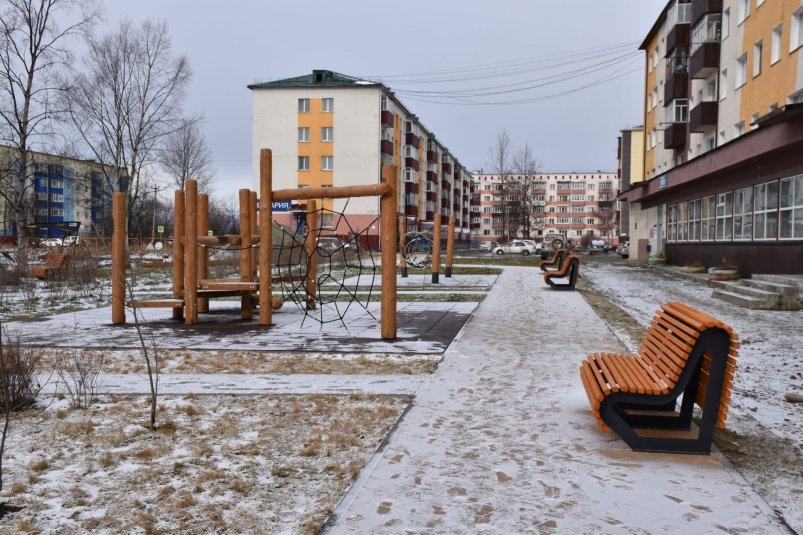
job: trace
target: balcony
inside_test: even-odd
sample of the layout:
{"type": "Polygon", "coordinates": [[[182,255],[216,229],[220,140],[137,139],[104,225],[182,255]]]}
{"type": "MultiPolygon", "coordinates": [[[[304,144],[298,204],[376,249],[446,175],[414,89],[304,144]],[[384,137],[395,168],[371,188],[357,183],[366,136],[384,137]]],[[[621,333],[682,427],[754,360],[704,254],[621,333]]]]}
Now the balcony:
{"type": "Polygon", "coordinates": [[[405,167],[409,169],[414,169],[415,171],[419,171],[419,163],[417,159],[409,157],[405,158],[405,167]]]}
{"type": "Polygon", "coordinates": [[[723,4],[722,0],[692,0],[692,11],[691,24],[695,26],[704,15],[712,13],[720,13],[722,10],[723,4]]]}
{"type": "Polygon", "coordinates": [[[472,206],[480,206],[481,204],[481,203],[480,199],[471,199],[470,204],[472,206]]]}
{"type": "Polygon", "coordinates": [[[664,149],[674,149],[678,150],[683,149],[686,145],[688,124],[681,122],[679,123],[671,123],[664,131],[664,149]]]}
{"type": "Polygon", "coordinates": [[[694,79],[700,79],[705,78],[719,69],[720,47],[720,42],[708,41],[701,44],[700,46],[691,56],[689,64],[689,74],[694,79]]]}
{"type": "Polygon", "coordinates": [[[460,212],[461,208],[461,207],[460,203],[453,203],[452,206],[453,211],[457,213],[458,212],[460,212]]]}
{"type": "Polygon", "coordinates": [[[426,194],[426,201],[431,202],[435,202],[437,199],[437,193],[434,191],[427,191],[426,194]]]}
{"type": "Polygon", "coordinates": [[[404,212],[406,216],[415,217],[419,216],[418,215],[418,207],[415,205],[411,205],[407,204],[409,205],[405,205],[405,209],[404,212]]]}
{"type": "Polygon", "coordinates": [[[434,219],[434,211],[430,210],[427,210],[425,213],[425,220],[428,221],[433,221],[434,219]]]}
{"type": "Polygon", "coordinates": [[[712,102],[702,102],[690,111],[689,122],[689,131],[695,133],[703,133],[711,127],[716,127],[718,120],[718,102],[710,101],[712,102]]]}
{"type": "Polygon", "coordinates": [[[456,198],[460,196],[461,192],[460,188],[456,187],[454,188],[453,189],[453,194],[456,198]]]}
{"type": "Polygon", "coordinates": [[[668,34],[666,40],[667,45],[665,57],[668,57],[676,48],[685,48],[690,45],[691,25],[689,24],[676,24],[668,34]]]}
{"type": "Polygon", "coordinates": [[[426,173],[426,177],[427,181],[437,183],[437,174],[433,171],[427,171],[426,173]]]}
{"type": "Polygon", "coordinates": [[[673,58],[667,62],[667,70],[666,81],[664,85],[664,102],[670,102],[678,98],[688,98],[689,90],[688,64],[687,60],[681,60],[678,58],[673,58]]]}
{"type": "Polygon", "coordinates": [[[394,115],[391,111],[387,110],[383,110],[381,113],[381,123],[383,127],[390,128],[394,128],[394,115]]]}
{"type": "Polygon", "coordinates": [[[428,163],[435,163],[438,161],[437,158],[437,152],[432,150],[427,150],[426,153],[426,159],[428,163]]]}
{"type": "Polygon", "coordinates": [[[447,162],[443,162],[442,164],[442,168],[443,172],[448,173],[452,173],[452,164],[447,162]]]}
{"type": "Polygon", "coordinates": [[[417,182],[405,182],[404,185],[404,189],[405,193],[416,194],[418,194],[419,190],[419,186],[417,182]]]}
{"type": "Polygon", "coordinates": [[[393,142],[390,140],[381,140],[381,153],[386,155],[393,156],[393,142]]]}
{"type": "Polygon", "coordinates": [[[445,179],[442,179],[441,182],[441,187],[444,191],[448,191],[448,190],[450,186],[449,181],[445,179]]]}
{"type": "Polygon", "coordinates": [[[418,148],[419,146],[419,140],[418,136],[411,132],[407,132],[405,135],[405,144],[408,145],[418,148]]]}
{"type": "Polygon", "coordinates": [[[479,229],[481,225],[480,223],[472,223],[474,222],[470,223],[470,227],[472,230],[475,229],[479,229]]]}

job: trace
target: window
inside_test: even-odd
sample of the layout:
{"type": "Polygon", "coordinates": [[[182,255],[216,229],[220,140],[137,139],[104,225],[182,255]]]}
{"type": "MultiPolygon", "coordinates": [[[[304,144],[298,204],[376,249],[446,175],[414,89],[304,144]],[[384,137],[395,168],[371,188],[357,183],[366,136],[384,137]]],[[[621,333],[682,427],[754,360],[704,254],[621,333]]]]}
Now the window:
{"type": "Polygon", "coordinates": [[[721,26],[722,40],[726,39],[729,35],[730,12],[730,8],[723,10],[721,21],[721,26]]]}
{"type": "Polygon", "coordinates": [[[731,240],[733,229],[733,192],[718,194],[716,204],[716,240],[731,240]]]}
{"type": "Polygon", "coordinates": [[[298,112],[301,113],[308,113],[310,110],[310,102],[309,98],[302,98],[298,99],[298,112]]]}
{"type": "Polygon", "coordinates": [[[298,159],[298,170],[304,171],[309,170],[309,157],[307,156],[299,156],[298,159]]]}
{"type": "Polygon", "coordinates": [[[321,169],[325,171],[329,171],[333,170],[333,156],[322,156],[321,159],[321,169]]]}
{"type": "Polygon", "coordinates": [[[333,142],[334,140],[333,131],[333,127],[322,127],[321,131],[321,135],[322,141],[327,142],[333,142]]]}
{"type": "Polygon", "coordinates": [[[334,102],[333,98],[323,98],[322,101],[322,111],[326,113],[329,113],[334,112],[334,102]]]}
{"type": "Polygon", "coordinates": [[[771,64],[777,63],[780,59],[780,53],[782,38],[782,24],[773,29],[772,33],[771,42],[771,64]]]}
{"type": "Polygon", "coordinates": [[[786,178],[780,181],[780,238],[794,238],[798,239],[803,238],[803,175],[786,178]]]}
{"type": "Polygon", "coordinates": [[[324,212],[320,214],[320,224],[322,228],[334,228],[334,213],[328,212],[324,212]]]}
{"type": "Polygon", "coordinates": [[[735,132],[735,137],[738,137],[744,134],[745,129],[745,125],[743,120],[734,126],[735,132]]]}
{"type": "Polygon", "coordinates": [[[803,8],[799,8],[796,12],[792,14],[790,33],[790,52],[795,50],[803,44],[803,8]]]}
{"type": "Polygon", "coordinates": [[[750,0],[737,0],[737,24],[741,24],[750,14],[750,0]]]}
{"type": "Polygon", "coordinates": [[[722,69],[720,75],[719,92],[720,96],[720,100],[724,100],[727,95],[727,69],[722,69]]]}
{"type": "Polygon", "coordinates": [[[754,193],[754,209],[755,215],[754,228],[754,239],[758,240],[767,239],[773,239],[777,238],[778,219],[778,182],[774,181],[768,183],[756,185],[754,193]]]}
{"type": "Polygon", "coordinates": [[[666,109],[665,121],[669,123],[684,123],[688,121],[688,99],[674,99],[666,109]]]}
{"type": "Polygon", "coordinates": [[[763,41],[759,41],[754,45],[753,54],[753,67],[752,72],[753,78],[757,76],[761,73],[762,65],[763,41]]]}
{"type": "Polygon", "coordinates": [[[689,54],[692,55],[705,43],[719,43],[721,37],[720,32],[721,18],[720,14],[707,14],[693,28],[692,33],[691,44],[689,54]]]}
{"type": "Polygon", "coordinates": [[[298,130],[298,141],[301,142],[309,142],[309,131],[310,131],[309,127],[299,127],[298,130]]]}
{"type": "Polygon", "coordinates": [[[716,196],[709,196],[701,200],[701,232],[700,239],[704,241],[710,241],[715,239],[716,219],[716,196]]]}
{"type": "Polygon", "coordinates": [[[59,216],[59,217],[63,216],[63,209],[61,208],[51,208],[50,211],[50,215],[53,216],[59,216]]]}
{"type": "Polygon", "coordinates": [[[677,241],[678,238],[677,233],[677,217],[678,205],[673,205],[668,207],[667,214],[667,241],[672,242],[677,241]]]}
{"type": "Polygon", "coordinates": [[[733,218],[734,226],[734,233],[733,238],[736,240],[751,240],[753,228],[753,188],[749,187],[734,191],[734,214],[733,218]]]}
{"type": "Polygon", "coordinates": [[[700,240],[700,226],[701,204],[701,200],[699,199],[688,202],[688,226],[689,230],[688,235],[688,240],[696,241],[700,240]]]}
{"type": "Polygon", "coordinates": [[[735,82],[735,88],[738,88],[742,86],[746,83],[746,72],[747,58],[747,54],[744,54],[737,59],[737,70],[735,82]]]}

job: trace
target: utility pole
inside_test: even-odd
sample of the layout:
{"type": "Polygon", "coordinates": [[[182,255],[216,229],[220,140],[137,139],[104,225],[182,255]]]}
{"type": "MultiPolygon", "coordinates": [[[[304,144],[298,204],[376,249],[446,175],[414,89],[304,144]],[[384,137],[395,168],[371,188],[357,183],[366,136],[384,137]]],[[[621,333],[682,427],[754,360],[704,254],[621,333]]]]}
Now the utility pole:
{"type": "Polygon", "coordinates": [[[157,199],[158,187],[154,184],[154,193],[153,216],[153,223],[152,230],[151,243],[155,245],[155,239],[157,224],[156,225],[157,211],[157,199]]]}

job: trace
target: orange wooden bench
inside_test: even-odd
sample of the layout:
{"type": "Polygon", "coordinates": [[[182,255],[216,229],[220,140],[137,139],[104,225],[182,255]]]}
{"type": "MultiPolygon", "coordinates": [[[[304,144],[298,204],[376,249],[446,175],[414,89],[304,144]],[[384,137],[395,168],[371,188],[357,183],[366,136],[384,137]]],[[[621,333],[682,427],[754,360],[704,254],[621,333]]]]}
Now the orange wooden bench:
{"type": "Polygon", "coordinates": [[[633,450],[709,454],[715,426],[724,429],[730,400],[739,344],[738,339],[730,327],[711,316],[682,303],[670,302],[661,307],[654,315],[639,349],[633,354],[594,353],[581,363],[580,375],[595,418],[603,430],[613,429],[633,450]],[[692,429],[692,416],[695,403],[703,410],[696,432],[692,429]]]}
{"type": "Polygon", "coordinates": [[[552,270],[544,272],[544,281],[552,288],[558,290],[571,290],[575,288],[576,282],[579,275],[579,258],[574,255],[566,255],[558,270],[552,270]],[[565,279],[569,280],[566,282],[557,282],[552,279],[565,279]]]}
{"type": "Polygon", "coordinates": [[[545,272],[552,270],[560,269],[566,256],[566,250],[561,248],[557,250],[551,259],[544,260],[540,264],[540,269],[545,272]]]}
{"type": "Polygon", "coordinates": [[[59,278],[66,267],[68,254],[66,253],[47,253],[44,264],[32,266],[30,269],[30,275],[36,278],[44,280],[51,280],[59,278]]]}

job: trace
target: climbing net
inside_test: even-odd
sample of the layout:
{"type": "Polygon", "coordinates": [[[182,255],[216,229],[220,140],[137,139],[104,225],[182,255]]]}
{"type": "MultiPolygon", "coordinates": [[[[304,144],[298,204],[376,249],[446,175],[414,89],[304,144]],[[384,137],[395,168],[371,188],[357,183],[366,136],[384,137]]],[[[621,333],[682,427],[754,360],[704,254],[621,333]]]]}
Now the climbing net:
{"type": "Polygon", "coordinates": [[[353,227],[345,215],[348,202],[339,213],[323,207],[311,213],[314,221],[327,221],[326,227],[320,224],[314,228],[304,227],[304,232],[295,232],[274,222],[274,267],[273,280],[279,282],[283,301],[294,303],[305,315],[302,325],[309,319],[321,324],[339,322],[348,329],[345,317],[351,307],[360,307],[375,320],[376,318],[367,306],[377,298],[379,255],[371,246],[371,237],[368,232],[372,227],[376,228],[379,218],[374,219],[362,230],[353,227]],[[335,234],[332,229],[346,230],[345,240],[335,234]],[[311,255],[309,243],[314,243],[311,255]]]}
{"type": "Polygon", "coordinates": [[[405,234],[403,238],[403,246],[400,251],[403,257],[407,262],[408,266],[414,268],[425,268],[431,266],[432,260],[432,251],[433,237],[430,232],[422,232],[416,231],[405,234]]]}

